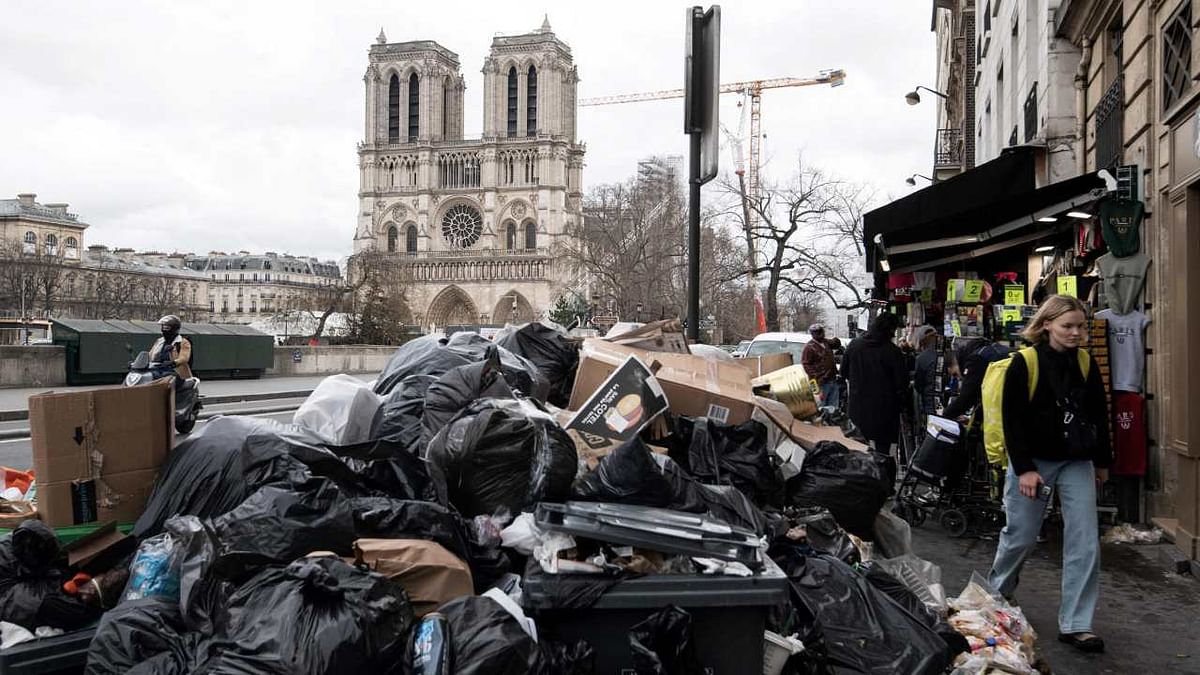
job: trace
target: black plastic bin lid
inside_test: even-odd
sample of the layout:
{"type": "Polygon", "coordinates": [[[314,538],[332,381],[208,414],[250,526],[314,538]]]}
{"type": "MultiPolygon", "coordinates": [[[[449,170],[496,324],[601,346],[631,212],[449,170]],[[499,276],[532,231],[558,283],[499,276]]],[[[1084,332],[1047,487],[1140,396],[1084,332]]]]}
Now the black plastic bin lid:
{"type": "Polygon", "coordinates": [[[656,551],[740,562],[752,570],[762,569],[763,563],[757,535],[752,531],[732,526],[705,515],[658,508],[608,503],[571,501],[564,503],[539,503],[535,512],[536,524],[541,528],[596,540],[644,548],[656,551]]]}

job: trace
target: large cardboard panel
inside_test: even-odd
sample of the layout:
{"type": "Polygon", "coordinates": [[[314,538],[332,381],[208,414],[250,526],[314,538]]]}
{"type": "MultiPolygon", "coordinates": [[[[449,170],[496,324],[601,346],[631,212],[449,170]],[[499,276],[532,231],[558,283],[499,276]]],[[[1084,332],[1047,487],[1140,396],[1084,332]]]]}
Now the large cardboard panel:
{"type": "Polygon", "coordinates": [[[744,368],[750,372],[753,379],[789,366],[794,365],[792,354],[785,352],[760,356],[735,359],[731,362],[744,368]]]}
{"type": "Polygon", "coordinates": [[[569,408],[578,410],[591,394],[631,355],[636,355],[653,368],[656,361],[659,367],[655,375],[668,399],[670,410],[675,413],[690,416],[706,416],[731,424],[738,424],[749,420],[754,408],[749,371],[730,362],[715,362],[691,355],[647,351],[596,339],[585,340],[569,408]]]}
{"type": "Polygon", "coordinates": [[[1176,543],[1181,551],[1193,559],[1200,559],[1200,496],[1200,458],[1189,457],[1182,455],[1176,455],[1178,478],[1176,494],[1176,515],[1178,522],[1176,533],[1176,543]]]}
{"type": "Polygon", "coordinates": [[[34,466],[39,485],[39,509],[42,519],[53,526],[73,525],[96,520],[132,521],[138,517],[152,488],[158,469],[164,461],[173,441],[173,388],[168,380],[163,380],[154,384],[128,388],[110,388],[70,392],[52,392],[29,398],[30,424],[34,466]],[[77,517],[82,510],[95,517],[82,520],[77,517]],[[96,508],[77,508],[80,504],[92,502],[96,508]],[[82,499],[81,495],[91,495],[92,500],[82,499]]]}

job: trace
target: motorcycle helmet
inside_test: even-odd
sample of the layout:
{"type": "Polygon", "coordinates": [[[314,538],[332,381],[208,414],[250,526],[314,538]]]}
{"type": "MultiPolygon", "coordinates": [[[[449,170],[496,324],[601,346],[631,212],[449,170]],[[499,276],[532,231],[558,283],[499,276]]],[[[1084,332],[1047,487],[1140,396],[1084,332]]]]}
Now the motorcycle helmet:
{"type": "Polygon", "coordinates": [[[181,330],[181,320],[176,315],[164,315],[158,322],[164,335],[175,335],[181,330]]]}

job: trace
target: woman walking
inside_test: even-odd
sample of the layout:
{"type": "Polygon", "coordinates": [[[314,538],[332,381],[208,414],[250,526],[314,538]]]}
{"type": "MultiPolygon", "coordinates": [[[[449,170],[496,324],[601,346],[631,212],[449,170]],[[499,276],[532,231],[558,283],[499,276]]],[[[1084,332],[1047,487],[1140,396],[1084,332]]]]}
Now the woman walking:
{"type": "Polygon", "coordinates": [[[1022,336],[1034,346],[1015,355],[1005,378],[1003,397],[1003,424],[1009,464],[1004,497],[1007,525],[1003,528],[990,575],[991,586],[1007,597],[1015,591],[1021,567],[1034,546],[1053,493],[1059,494],[1064,519],[1061,600],[1059,615],[1059,640],[1084,651],[1103,652],[1104,641],[1092,632],[1092,620],[1098,597],[1099,549],[1096,498],[1097,481],[1107,480],[1107,468],[1112,460],[1104,385],[1095,361],[1079,347],[1087,330],[1086,307],[1076,298],[1058,295],[1046,298],[1022,336]]]}

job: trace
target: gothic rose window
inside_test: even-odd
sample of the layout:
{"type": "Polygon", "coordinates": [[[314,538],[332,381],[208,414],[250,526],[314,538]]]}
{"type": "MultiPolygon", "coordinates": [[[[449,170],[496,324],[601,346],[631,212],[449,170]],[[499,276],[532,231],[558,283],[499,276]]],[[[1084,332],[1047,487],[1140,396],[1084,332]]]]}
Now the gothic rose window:
{"type": "Polygon", "coordinates": [[[453,246],[461,248],[467,248],[473,245],[480,237],[482,233],[482,217],[479,211],[473,207],[465,204],[459,204],[450,208],[443,217],[442,224],[442,232],[445,240],[453,246]]]}

